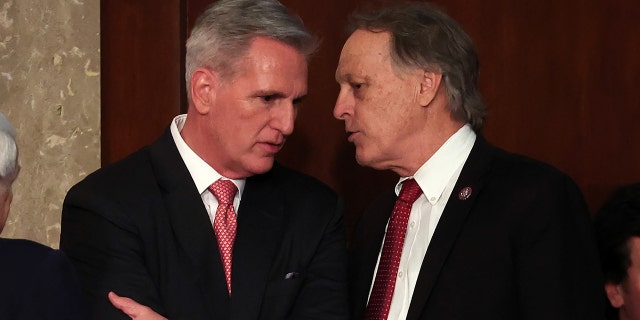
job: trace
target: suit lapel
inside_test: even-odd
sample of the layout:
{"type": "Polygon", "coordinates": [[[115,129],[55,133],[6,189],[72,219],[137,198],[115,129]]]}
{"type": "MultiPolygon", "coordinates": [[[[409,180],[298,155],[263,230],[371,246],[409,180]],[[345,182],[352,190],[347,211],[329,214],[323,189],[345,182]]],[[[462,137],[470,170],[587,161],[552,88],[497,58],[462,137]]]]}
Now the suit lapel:
{"type": "Polygon", "coordinates": [[[238,213],[238,224],[237,235],[233,253],[231,315],[231,319],[257,319],[259,315],[261,304],[272,263],[281,238],[285,199],[285,194],[277,184],[273,182],[273,171],[266,174],[251,177],[247,179],[238,213]]]}
{"type": "Polygon", "coordinates": [[[444,264],[463,226],[465,221],[484,185],[484,175],[488,170],[492,159],[493,149],[479,134],[473,148],[462,170],[435,231],[422,264],[407,316],[407,320],[419,319],[427,302],[444,264]],[[462,199],[458,196],[462,189],[470,186],[472,192],[468,198],[462,199]]]}
{"type": "Polygon", "coordinates": [[[220,314],[224,303],[227,299],[226,283],[215,236],[211,223],[201,198],[185,165],[179,154],[169,130],[150,148],[150,154],[155,173],[163,192],[164,205],[168,212],[168,218],[173,229],[174,235],[179,246],[179,253],[185,254],[185,261],[191,268],[195,280],[198,284],[202,293],[203,301],[208,308],[211,315],[220,314]]]}
{"type": "Polygon", "coordinates": [[[394,191],[390,190],[376,200],[363,216],[358,225],[357,235],[350,249],[350,263],[351,267],[349,276],[351,289],[353,319],[360,319],[364,317],[365,307],[366,307],[370,288],[373,282],[374,271],[382,245],[387,223],[392,211],[397,197],[394,191]]]}

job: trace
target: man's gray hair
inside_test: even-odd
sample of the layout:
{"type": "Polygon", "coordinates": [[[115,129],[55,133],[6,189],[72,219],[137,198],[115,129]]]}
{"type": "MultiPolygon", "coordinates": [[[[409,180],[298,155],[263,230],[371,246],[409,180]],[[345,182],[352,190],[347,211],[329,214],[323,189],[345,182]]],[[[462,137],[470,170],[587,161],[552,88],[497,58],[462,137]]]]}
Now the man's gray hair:
{"type": "Polygon", "coordinates": [[[258,36],[267,37],[282,42],[295,48],[309,59],[318,47],[317,39],[306,29],[301,19],[276,0],[221,0],[214,3],[197,19],[186,45],[186,70],[185,75],[187,87],[187,95],[190,101],[190,79],[196,68],[207,67],[219,73],[224,80],[233,77],[238,68],[238,63],[245,54],[253,38],[258,36]]]}
{"type": "Polygon", "coordinates": [[[348,31],[352,32],[359,28],[374,32],[389,32],[391,36],[391,55],[395,66],[422,68],[429,71],[441,73],[447,90],[448,106],[454,118],[458,120],[470,123],[475,131],[481,130],[487,112],[477,87],[477,83],[479,72],[479,63],[475,49],[471,40],[458,23],[438,8],[431,4],[422,2],[400,2],[373,10],[355,13],[350,19],[348,31]]]}
{"type": "Polygon", "coordinates": [[[18,156],[18,148],[15,140],[16,134],[14,127],[10,123],[2,113],[0,113],[0,192],[10,188],[17,176],[19,171],[18,156]]]}

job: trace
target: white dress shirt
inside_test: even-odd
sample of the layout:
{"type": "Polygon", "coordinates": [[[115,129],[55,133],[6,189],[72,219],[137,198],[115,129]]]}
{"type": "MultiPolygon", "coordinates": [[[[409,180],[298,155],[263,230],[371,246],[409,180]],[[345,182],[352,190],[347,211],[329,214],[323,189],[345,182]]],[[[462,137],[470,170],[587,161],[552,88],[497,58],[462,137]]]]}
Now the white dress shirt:
{"type": "Polygon", "coordinates": [[[218,206],[218,202],[216,198],[208,189],[211,184],[220,179],[230,180],[235,184],[238,189],[233,204],[236,213],[237,213],[245,183],[245,179],[239,180],[228,179],[222,176],[194,152],[186,143],[180,134],[187,117],[186,113],[175,117],[170,126],[171,133],[180,155],[184,162],[193,180],[208,213],[212,224],[214,220],[216,210],[218,206]]]}
{"type": "MultiPolygon", "coordinates": [[[[412,206],[402,253],[388,319],[406,319],[411,300],[421,266],[434,232],[457,180],[476,139],[476,134],[467,123],[446,141],[428,161],[422,165],[412,177],[402,177],[396,185],[395,192],[399,194],[403,181],[410,178],[414,178],[419,185],[423,193],[412,206]]],[[[374,282],[378,267],[377,265],[373,276],[374,282]]],[[[380,259],[379,252],[378,263],[380,259]]]]}

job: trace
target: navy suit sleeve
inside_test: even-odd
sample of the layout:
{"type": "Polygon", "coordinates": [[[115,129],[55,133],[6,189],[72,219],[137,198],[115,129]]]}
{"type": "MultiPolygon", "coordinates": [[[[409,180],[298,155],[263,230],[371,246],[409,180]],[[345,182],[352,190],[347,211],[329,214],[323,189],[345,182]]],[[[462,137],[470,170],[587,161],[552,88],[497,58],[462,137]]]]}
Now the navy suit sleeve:
{"type": "Polygon", "coordinates": [[[76,320],[87,319],[86,307],[82,298],[79,283],[72,265],[62,252],[29,240],[17,239],[0,239],[0,272],[3,276],[2,286],[0,288],[0,319],[10,319],[15,320],[30,319],[63,319],[76,320]]]}
{"type": "Polygon", "coordinates": [[[87,313],[80,289],[80,285],[72,265],[63,253],[56,250],[51,250],[47,255],[40,266],[40,270],[34,276],[34,280],[39,290],[34,292],[33,301],[42,306],[41,312],[46,315],[44,319],[67,319],[72,320],[87,319],[87,313]]]}

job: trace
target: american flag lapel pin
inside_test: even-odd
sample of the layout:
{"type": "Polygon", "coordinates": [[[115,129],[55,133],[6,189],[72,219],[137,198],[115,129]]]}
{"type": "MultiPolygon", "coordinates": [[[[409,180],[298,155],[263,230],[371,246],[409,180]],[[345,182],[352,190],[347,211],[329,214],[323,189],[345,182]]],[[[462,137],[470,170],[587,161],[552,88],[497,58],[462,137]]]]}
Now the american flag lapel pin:
{"type": "Polygon", "coordinates": [[[473,191],[471,187],[463,187],[465,188],[461,189],[458,195],[458,198],[461,200],[466,200],[471,196],[472,192],[473,191]]]}

